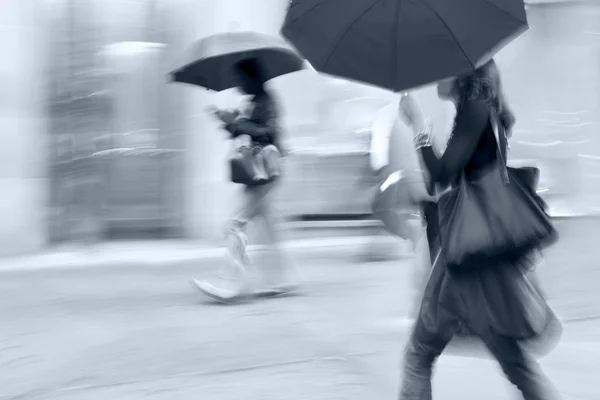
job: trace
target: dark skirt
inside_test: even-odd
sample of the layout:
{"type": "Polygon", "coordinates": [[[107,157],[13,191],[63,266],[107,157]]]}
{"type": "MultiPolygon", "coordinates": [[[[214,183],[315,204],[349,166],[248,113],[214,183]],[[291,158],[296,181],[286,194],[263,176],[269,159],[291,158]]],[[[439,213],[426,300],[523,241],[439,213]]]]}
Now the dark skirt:
{"type": "Polygon", "coordinates": [[[539,355],[547,354],[557,343],[562,333],[562,326],[541,292],[538,286],[532,283],[528,276],[528,265],[525,260],[520,264],[506,264],[489,267],[467,273],[458,274],[445,269],[439,250],[424,292],[417,323],[420,328],[430,332],[436,332],[436,336],[450,338],[459,333],[463,336],[475,338],[490,331],[501,335],[518,339],[523,345],[529,345],[531,351],[539,355]]]}

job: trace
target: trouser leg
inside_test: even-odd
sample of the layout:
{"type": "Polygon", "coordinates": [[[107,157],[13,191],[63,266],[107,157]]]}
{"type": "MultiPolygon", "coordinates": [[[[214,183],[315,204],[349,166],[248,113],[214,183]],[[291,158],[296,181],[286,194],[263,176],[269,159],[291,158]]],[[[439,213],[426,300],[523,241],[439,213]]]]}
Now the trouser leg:
{"type": "Polygon", "coordinates": [[[482,336],[483,341],[499,363],[504,373],[509,380],[522,394],[524,400],[559,400],[560,396],[557,391],[549,380],[543,373],[536,360],[528,355],[522,348],[516,339],[489,332],[482,336]]]}

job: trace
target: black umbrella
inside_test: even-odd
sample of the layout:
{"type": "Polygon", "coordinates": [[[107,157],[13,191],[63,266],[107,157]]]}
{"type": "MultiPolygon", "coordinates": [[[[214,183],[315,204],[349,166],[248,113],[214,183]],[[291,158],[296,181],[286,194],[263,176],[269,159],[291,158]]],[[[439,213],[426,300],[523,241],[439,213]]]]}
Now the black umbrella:
{"type": "Polygon", "coordinates": [[[209,36],[194,43],[185,55],[180,67],[170,73],[172,81],[196,85],[217,91],[225,90],[237,86],[233,72],[233,66],[242,59],[256,58],[265,71],[267,80],[303,69],[304,65],[304,60],[286,41],[279,37],[253,32],[229,32],[209,36]]]}
{"type": "Polygon", "coordinates": [[[371,84],[396,91],[412,88],[453,76],[458,76],[484,64],[508,42],[528,29],[528,25],[523,0],[292,0],[281,32],[311,64],[317,71],[371,84]]]}

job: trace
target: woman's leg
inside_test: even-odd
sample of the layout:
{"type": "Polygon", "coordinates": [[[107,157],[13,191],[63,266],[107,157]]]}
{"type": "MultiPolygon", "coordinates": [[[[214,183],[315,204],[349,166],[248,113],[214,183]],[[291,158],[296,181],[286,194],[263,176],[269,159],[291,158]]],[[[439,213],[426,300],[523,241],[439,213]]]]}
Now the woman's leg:
{"type": "Polygon", "coordinates": [[[561,398],[556,389],[548,379],[542,372],[537,362],[524,351],[519,343],[516,339],[496,334],[491,331],[483,335],[480,335],[485,344],[497,360],[506,376],[509,380],[522,394],[524,400],[557,400],[561,398]]]}
{"type": "Polygon", "coordinates": [[[249,261],[247,251],[247,239],[245,230],[249,222],[256,216],[257,210],[257,194],[253,187],[247,187],[241,194],[242,204],[237,213],[232,219],[227,229],[225,237],[227,250],[225,263],[221,267],[219,271],[219,279],[216,285],[207,281],[200,281],[193,278],[190,282],[193,287],[198,290],[204,295],[215,301],[228,303],[236,301],[247,292],[249,283],[247,273],[247,268],[249,261]]]}
{"type": "Polygon", "coordinates": [[[421,222],[415,231],[417,233],[414,245],[415,251],[415,263],[413,284],[415,292],[415,299],[411,311],[411,315],[414,316],[418,313],[422,294],[432,269],[434,261],[438,255],[439,249],[437,243],[438,238],[437,213],[437,204],[429,202],[424,202],[420,204],[421,222]]]}
{"type": "Polygon", "coordinates": [[[419,228],[415,228],[419,231],[414,244],[414,258],[412,290],[412,303],[410,311],[410,317],[415,318],[418,314],[421,301],[427,280],[431,272],[432,262],[430,255],[428,240],[424,227],[419,228]]]}
{"type": "Polygon", "coordinates": [[[427,349],[421,347],[418,342],[411,339],[411,341],[405,353],[404,360],[404,369],[399,398],[401,400],[432,400],[432,387],[431,382],[434,363],[439,355],[428,351],[427,349]]]}
{"type": "Polygon", "coordinates": [[[238,290],[242,290],[247,283],[247,277],[246,273],[249,265],[249,258],[247,250],[248,239],[246,232],[247,225],[251,221],[259,214],[260,202],[262,192],[259,187],[246,187],[242,193],[242,200],[241,205],[238,211],[231,220],[226,233],[226,252],[227,261],[224,266],[227,271],[226,275],[230,274],[229,279],[234,280],[238,290]]]}
{"type": "Polygon", "coordinates": [[[269,248],[269,256],[262,268],[266,286],[270,289],[278,288],[282,290],[291,283],[292,279],[291,268],[284,251],[282,247],[281,230],[281,218],[273,202],[273,192],[275,183],[271,183],[265,194],[261,199],[257,211],[257,216],[262,217],[266,243],[269,248]]]}
{"type": "Polygon", "coordinates": [[[452,299],[440,298],[445,286],[445,278],[446,272],[444,266],[440,264],[438,258],[435,262],[424,290],[415,325],[404,355],[404,370],[399,398],[401,400],[431,400],[432,396],[431,380],[433,367],[436,360],[446,347],[458,329],[459,320],[454,312],[448,306],[452,299]]]}
{"type": "Polygon", "coordinates": [[[417,322],[417,326],[410,339],[404,354],[404,368],[399,397],[399,400],[432,400],[432,387],[431,382],[433,370],[435,362],[452,338],[458,326],[457,322],[446,326],[434,332],[428,331],[421,322],[417,322]]]}

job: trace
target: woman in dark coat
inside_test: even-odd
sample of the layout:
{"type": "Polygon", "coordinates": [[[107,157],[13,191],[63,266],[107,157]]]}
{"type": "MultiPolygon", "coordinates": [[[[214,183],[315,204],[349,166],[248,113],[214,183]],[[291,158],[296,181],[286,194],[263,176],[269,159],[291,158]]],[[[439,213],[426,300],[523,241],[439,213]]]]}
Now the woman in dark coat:
{"type": "MultiPolygon", "coordinates": [[[[521,341],[533,338],[543,329],[549,309],[544,300],[531,286],[520,263],[498,260],[498,265],[460,273],[445,268],[438,252],[424,295],[411,337],[405,353],[404,374],[400,395],[400,400],[432,400],[431,381],[433,364],[463,324],[475,335],[480,338],[497,360],[507,377],[521,392],[525,400],[548,400],[557,394],[540,370],[536,362],[523,348],[521,341]]],[[[434,183],[444,187],[456,185],[462,173],[471,178],[496,162],[497,146],[492,121],[493,117],[509,129],[513,119],[503,101],[499,73],[493,60],[478,69],[462,77],[445,80],[438,85],[438,96],[455,104],[457,111],[453,132],[443,155],[439,158],[431,148],[430,129],[422,124],[415,137],[415,144],[434,183]]],[[[404,108],[409,115],[414,108],[410,99],[406,99],[404,108]]]]}

